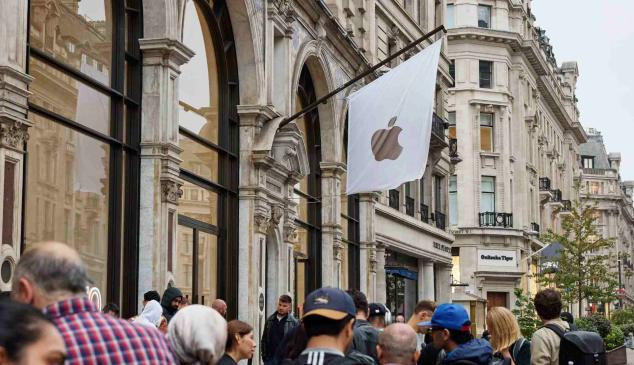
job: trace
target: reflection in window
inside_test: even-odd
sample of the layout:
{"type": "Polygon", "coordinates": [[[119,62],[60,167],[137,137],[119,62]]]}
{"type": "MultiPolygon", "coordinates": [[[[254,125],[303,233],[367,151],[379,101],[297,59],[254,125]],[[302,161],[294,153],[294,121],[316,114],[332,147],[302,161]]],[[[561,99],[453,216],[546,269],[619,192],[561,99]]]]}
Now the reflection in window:
{"type": "Polygon", "coordinates": [[[34,124],[29,130],[30,139],[28,143],[27,152],[36,156],[36,150],[41,153],[38,157],[28,159],[27,170],[32,171],[48,171],[43,175],[31,174],[27,180],[26,224],[25,241],[27,246],[37,242],[51,240],[64,242],[77,249],[88,270],[89,276],[105,297],[107,280],[109,171],[110,149],[108,145],[62,126],[34,113],[29,113],[29,120],[34,124]],[[46,168],[54,165],[56,172],[46,168]]]}
{"type": "Polygon", "coordinates": [[[209,27],[201,10],[195,1],[189,1],[186,6],[183,36],[183,43],[196,53],[188,62],[181,66],[181,74],[179,80],[179,122],[180,126],[214,143],[218,143],[218,99],[219,91],[217,67],[214,47],[209,27]]]}
{"type": "Polygon", "coordinates": [[[478,6],[478,27],[483,28],[491,28],[491,6],[479,5],[478,6]]]}
{"type": "Polygon", "coordinates": [[[454,4],[447,4],[445,16],[445,26],[448,30],[455,27],[455,21],[454,4]]]}
{"type": "Polygon", "coordinates": [[[75,69],[84,73],[102,83],[110,86],[110,77],[112,50],[112,13],[110,1],[65,1],[53,2],[46,0],[30,0],[30,46],[39,50],[45,51],[47,55],[75,69]]]}
{"type": "Polygon", "coordinates": [[[494,115],[491,113],[480,113],[479,117],[480,119],[480,147],[481,151],[486,152],[493,152],[493,131],[494,115]]]}
{"type": "Polygon", "coordinates": [[[448,115],[448,122],[449,126],[448,131],[448,138],[452,139],[456,139],[456,112],[449,112],[448,115]]]}

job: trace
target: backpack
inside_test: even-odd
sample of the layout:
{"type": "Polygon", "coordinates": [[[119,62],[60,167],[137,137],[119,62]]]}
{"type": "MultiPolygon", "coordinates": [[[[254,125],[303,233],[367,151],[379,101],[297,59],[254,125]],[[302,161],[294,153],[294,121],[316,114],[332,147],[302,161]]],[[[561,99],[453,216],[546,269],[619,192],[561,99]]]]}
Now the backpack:
{"type": "Polygon", "coordinates": [[[559,365],[606,365],[606,352],[603,340],[600,335],[594,332],[582,331],[569,331],[565,332],[561,327],[553,324],[549,324],[544,327],[549,329],[557,334],[561,339],[559,354],[559,365]]]}
{"type": "Polygon", "coordinates": [[[520,337],[515,343],[513,346],[513,350],[511,354],[511,357],[513,361],[516,365],[518,364],[517,358],[518,358],[519,353],[524,345],[528,344],[530,348],[530,341],[529,341],[522,337],[520,337]]]}

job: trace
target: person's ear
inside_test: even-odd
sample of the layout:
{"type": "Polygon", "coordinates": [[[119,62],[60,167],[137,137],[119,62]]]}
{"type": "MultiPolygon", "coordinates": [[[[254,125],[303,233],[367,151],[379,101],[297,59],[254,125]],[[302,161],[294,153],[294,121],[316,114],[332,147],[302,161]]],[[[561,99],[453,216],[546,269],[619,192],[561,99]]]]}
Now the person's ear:
{"type": "Polygon", "coordinates": [[[13,299],[19,302],[26,304],[33,304],[35,295],[35,290],[34,286],[30,283],[28,279],[23,277],[19,279],[18,283],[18,287],[13,289],[12,295],[13,299]]]}

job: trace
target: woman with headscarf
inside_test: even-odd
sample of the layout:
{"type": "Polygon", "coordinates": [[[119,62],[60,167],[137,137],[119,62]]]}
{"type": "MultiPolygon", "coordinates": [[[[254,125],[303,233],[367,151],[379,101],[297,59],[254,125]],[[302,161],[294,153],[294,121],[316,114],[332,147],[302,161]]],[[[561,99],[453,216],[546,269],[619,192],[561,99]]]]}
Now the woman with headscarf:
{"type": "Polygon", "coordinates": [[[224,318],[216,311],[209,307],[201,305],[189,305],[176,313],[169,323],[167,337],[176,358],[182,365],[197,364],[213,365],[216,364],[223,354],[225,348],[227,337],[227,324],[224,318]]]}
{"type": "Polygon", "coordinates": [[[142,312],[133,322],[133,323],[157,329],[160,326],[163,309],[160,303],[155,300],[150,300],[144,307],[142,312]]]}

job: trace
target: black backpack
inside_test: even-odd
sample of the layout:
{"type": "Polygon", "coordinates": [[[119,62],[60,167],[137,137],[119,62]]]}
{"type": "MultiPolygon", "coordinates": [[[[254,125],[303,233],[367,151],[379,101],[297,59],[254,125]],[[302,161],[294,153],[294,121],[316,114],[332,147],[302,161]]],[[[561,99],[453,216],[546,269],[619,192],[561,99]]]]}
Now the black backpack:
{"type": "Polygon", "coordinates": [[[569,331],[565,332],[561,327],[553,324],[549,324],[544,327],[549,329],[556,333],[561,339],[561,343],[559,353],[559,365],[606,365],[606,352],[603,340],[600,335],[594,332],[582,331],[569,331]]]}

